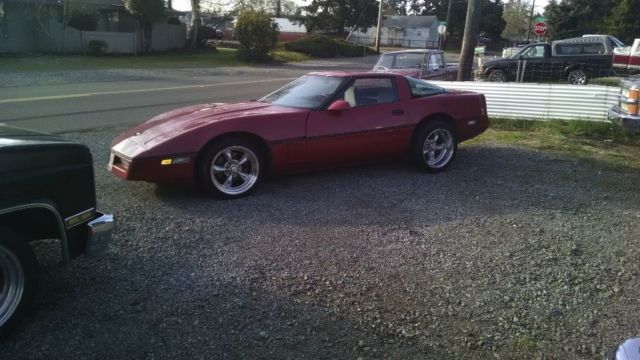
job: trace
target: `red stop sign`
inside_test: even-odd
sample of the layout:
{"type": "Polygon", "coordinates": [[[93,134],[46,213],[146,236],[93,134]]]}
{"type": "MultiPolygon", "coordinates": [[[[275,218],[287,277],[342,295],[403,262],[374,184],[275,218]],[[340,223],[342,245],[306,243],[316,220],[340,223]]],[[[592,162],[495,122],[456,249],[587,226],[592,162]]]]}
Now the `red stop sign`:
{"type": "Polygon", "coordinates": [[[544,22],[536,22],[533,27],[534,33],[538,35],[538,36],[542,36],[547,33],[548,28],[546,23],[544,22]]]}

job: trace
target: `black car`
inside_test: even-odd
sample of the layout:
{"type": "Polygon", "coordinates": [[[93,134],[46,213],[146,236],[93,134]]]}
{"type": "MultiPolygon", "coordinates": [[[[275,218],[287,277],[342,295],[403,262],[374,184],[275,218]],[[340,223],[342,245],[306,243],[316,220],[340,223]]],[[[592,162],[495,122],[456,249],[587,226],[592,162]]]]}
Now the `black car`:
{"type": "Polygon", "coordinates": [[[485,62],[480,69],[480,76],[490,81],[499,82],[515,81],[520,82],[549,82],[564,81],[574,84],[584,85],[588,83],[589,79],[596,77],[610,76],[613,72],[613,59],[612,55],[613,49],[610,43],[603,37],[585,37],[556,41],[551,44],[545,43],[539,43],[528,45],[509,57],[485,62]]]}
{"type": "Polygon", "coordinates": [[[59,239],[62,258],[65,263],[82,254],[93,255],[100,253],[110,241],[114,225],[113,216],[100,213],[96,209],[92,155],[86,146],[56,137],[0,124],[0,336],[5,335],[22,317],[32,301],[36,287],[37,273],[37,260],[29,242],[42,239],[59,239]]]}

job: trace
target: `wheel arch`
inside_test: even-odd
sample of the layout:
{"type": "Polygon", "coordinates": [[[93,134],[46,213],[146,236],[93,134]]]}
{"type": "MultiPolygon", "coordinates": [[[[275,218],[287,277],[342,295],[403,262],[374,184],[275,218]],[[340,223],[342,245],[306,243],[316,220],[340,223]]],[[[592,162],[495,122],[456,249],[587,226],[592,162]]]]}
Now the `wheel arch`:
{"type": "Polygon", "coordinates": [[[199,179],[200,163],[205,152],[205,150],[217,142],[227,138],[231,138],[236,137],[246,139],[256,144],[264,156],[266,165],[265,169],[270,169],[272,158],[271,150],[265,139],[254,133],[243,131],[237,131],[220,134],[216,136],[208,141],[207,143],[200,148],[196,156],[194,171],[195,169],[194,179],[199,179]]]}
{"type": "Polygon", "coordinates": [[[11,230],[18,234],[23,239],[28,242],[40,239],[59,239],[61,242],[61,249],[63,261],[67,264],[70,260],[67,236],[63,219],[55,207],[46,203],[32,203],[15,206],[0,210],[0,228],[6,228],[11,230]]]}
{"type": "Polygon", "coordinates": [[[443,121],[448,123],[454,128],[456,138],[458,138],[459,132],[458,126],[454,118],[450,115],[446,113],[435,113],[427,116],[420,121],[416,126],[413,131],[411,138],[411,143],[413,143],[420,129],[434,121],[443,121]]]}

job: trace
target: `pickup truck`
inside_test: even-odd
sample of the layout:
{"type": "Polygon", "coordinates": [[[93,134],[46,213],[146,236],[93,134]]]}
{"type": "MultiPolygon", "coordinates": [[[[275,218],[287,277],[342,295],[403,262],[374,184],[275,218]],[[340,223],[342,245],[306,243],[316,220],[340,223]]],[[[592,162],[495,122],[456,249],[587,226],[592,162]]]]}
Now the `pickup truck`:
{"type": "Polygon", "coordinates": [[[7,335],[28,309],[35,293],[38,267],[36,257],[29,243],[43,239],[59,239],[63,263],[67,263],[81,254],[96,255],[102,252],[110,241],[114,223],[113,216],[96,211],[92,154],[86,146],[52,136],[0,124],[0,337],[7,335]]]}
{"type": "Polygon", "coordinates": [[[640,78],[631,77],[621,80],[620,85],[621,90],[618,100],[618,104],[614,106],[609,110],[608,115],[609,120],[623,129],[628,132],[640,132],[640,78]]]}
{"type": "Polygon", "coordinates": [[[635,39],[632,46],[628,46],[623,48],[618,48],[614,49],[613,64],[614,69],[616,73],[621,74],[636,74],[640,73],[640,39],[635,39]]]}
{"type": "Polygon", "coordinates": [[[604,41],[601,37],[592,36],[555,41],[551,44],[545,43],[537,43],[526,46],[510,57],[488,61],[483,64],[480,70],[480,77],[489,81],[500,82],[514,81],[519,82],[544,82],[567,81],[572,84],[584,85],[588,83],[589,79],[595,77],[608,76],[612,74],[612,57],[613,49],[608,41],[604,41]]]}
{"type": "Polygon", "coordinates": [[[430,80],[456,80],[458,71],[458,65],[447,64],[445,60],[444,52],[439,50],[424,49],[418,50],[405,50],[386,53],[381,55],[373,69],[374,71],[385,72],[392,72],[415,78],[430,80]]]}

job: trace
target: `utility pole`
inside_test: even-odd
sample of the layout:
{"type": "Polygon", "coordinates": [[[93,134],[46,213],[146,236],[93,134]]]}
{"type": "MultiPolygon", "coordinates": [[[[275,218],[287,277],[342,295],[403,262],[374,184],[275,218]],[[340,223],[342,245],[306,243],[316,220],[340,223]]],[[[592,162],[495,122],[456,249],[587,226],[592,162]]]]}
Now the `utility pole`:
{"type": "Polygon", "coordinates": [[[380,44],[382,21],[383,0],[380,0],[378,16],[377,24],[376,39],[375,44],[376,52],[379,52],[380,48],[380,44]]]}
{"type": "Polygon", "coordinates": [[[280,18],[281,16],[281,0],[276,0],[276,7],[275,16],[276,18],[280,18]]]}
{"type": "Polygon", "coordinates": [[[533,0],[531,10],[529,21],[529,24],[527,30],[527,43],[529,43],[531,31],[532,21],[534,12],[535,4],[535,0],[533,0]]]}
{"type": "Polygon", "coordinates": [[[477,37],[481,13],[480,0],[469,0],[468,5],[465,26],[460,63],[457,80],[460,81],[467,81],[471,79],[473,64],[474,52],[477,41],[477,37]]]}
{"type": "Polygon", "coordinates": [[[201,24],[200,13],[200,5],[199,7],[200,0],[190,0],[192,9],[191,33],[192,38],[191,39],[191,48],[195,50],[198,46],[198,30],[201,24]]]}
{"type": "Polygon", "coordinates": [[[445,33],[443,37],[444,37],[442,45],[442,50],[445,50],[446,48],[447,35],[450,31],[450,20],[453,0],[448,0],[447,10],[446,19],[446,29],[445,33]]]}

